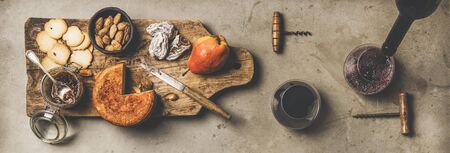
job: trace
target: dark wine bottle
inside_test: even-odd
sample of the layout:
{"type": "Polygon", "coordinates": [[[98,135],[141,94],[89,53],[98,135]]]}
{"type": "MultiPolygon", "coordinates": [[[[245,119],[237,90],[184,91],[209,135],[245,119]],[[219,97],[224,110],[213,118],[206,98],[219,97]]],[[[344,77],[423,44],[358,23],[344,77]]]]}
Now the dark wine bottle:
{"type": "Polygon", "coordinates": [[[414,20],[424,18],[429,16],[435,11],[441,0],[396,0],[396,4],[399,11],[399,15],[396,20],[387,37],[383,44],[382,49],[383,53],[387,56],[393,56],[397,49],[414,20]]]}

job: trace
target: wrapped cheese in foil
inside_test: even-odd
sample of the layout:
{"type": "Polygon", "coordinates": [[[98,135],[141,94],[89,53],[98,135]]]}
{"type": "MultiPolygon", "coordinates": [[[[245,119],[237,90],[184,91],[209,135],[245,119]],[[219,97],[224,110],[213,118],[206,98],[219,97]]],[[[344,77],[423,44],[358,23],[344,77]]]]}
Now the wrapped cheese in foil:
{"type": "Polygon", "coordinates": [[[162,33],[156,33],[151,42],[149,48],[149,52],[152,57],[155,57],[161,60],[165,58],[168,52],[168,47],[169,41],[168,36],[162,33]]]}
{"type": "Polygon", "coordinates": [[[149,47],[149,52],[152,57],[155,57],[160,60],[165,59],[170,60],[174,60],[181,56],[183,52],[189,49],[191,45],[188,40],[184,39],[181,35],[179,35],[177,31],[171,23],[165,22],[160,22],[162,23],[157,23],[149,25],[146,29],[147,33],[149,33],[153,37],[149,47]],[[171,44],[169,48],[169,43],[171,44]]]}
{"type": "Polygon", "coordinates": [[[162,33],[166,35],[167,35],[170,40],[174,39],[174,38],[177,33],[177,32],[174,27],[175,26],[167,22],[162,22],[158,23],[150,24],[146,29],[147,33],[148,33],[154,37],[157,33],[162,33]]]}
{"type": "Polygon", "coordinates": [[[180,57],[183,53],[184,52],[190,48],[191,46],[190,42],[184,38],[180,35],[176,35],[175,39],[172,42],[170,48],[170,50],[166,59],[170,61],[175,60],[180,57]]]}

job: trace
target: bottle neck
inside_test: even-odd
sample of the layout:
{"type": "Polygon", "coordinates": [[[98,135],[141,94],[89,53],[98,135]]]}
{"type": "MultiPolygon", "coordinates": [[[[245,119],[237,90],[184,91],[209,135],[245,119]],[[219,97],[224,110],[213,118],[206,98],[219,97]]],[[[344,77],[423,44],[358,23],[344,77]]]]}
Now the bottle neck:
{"type": "Polygon", "coordinates": [[[384,43],[383,42],[382,50],[383,54],[387,56],[393,56],[395,53],[398,47],[399,46],[414,20],[415,19],[410,18],[400,14],[397,18],[386,39],[384,43]]]}

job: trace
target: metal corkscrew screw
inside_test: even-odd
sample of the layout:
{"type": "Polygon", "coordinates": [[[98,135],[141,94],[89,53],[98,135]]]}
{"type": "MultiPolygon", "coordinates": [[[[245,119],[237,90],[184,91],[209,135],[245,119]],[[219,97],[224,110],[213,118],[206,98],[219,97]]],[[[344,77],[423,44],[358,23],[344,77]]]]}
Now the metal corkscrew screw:
{"type": "Polygon", "coordinates": [[[285,32],[286,35],[290,35],[301,36],[312,36],[312,33],[308,31],[296,31],[292,32],[285,32]]]}

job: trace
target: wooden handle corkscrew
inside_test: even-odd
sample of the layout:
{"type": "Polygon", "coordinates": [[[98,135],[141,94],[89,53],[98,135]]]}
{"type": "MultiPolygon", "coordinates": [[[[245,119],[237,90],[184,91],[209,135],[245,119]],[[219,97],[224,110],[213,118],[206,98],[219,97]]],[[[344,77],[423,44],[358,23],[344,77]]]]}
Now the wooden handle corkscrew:
{"type": "Polygon", "coordinates": [[[409,126],[408,128],[409,123],[408,118],[409,120],[408,114],[407,93],[403,91],[401,91],[399,97],[400,112],[401,130],[401,134],[405,135],[409,134],[409,126]]]}
{"type": "Polygon", "coordinates": [[[281,37],[280,22],[280,12],[276,11],[274,12],[273,13],[272,31],[272,41],[273,51],[275,52],[279,52],[280,50],[280,41],[281,37]]]}

